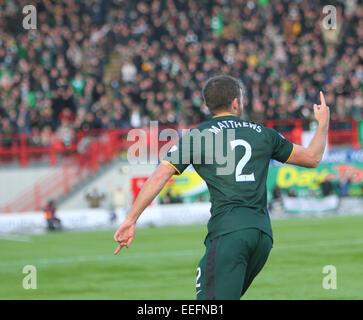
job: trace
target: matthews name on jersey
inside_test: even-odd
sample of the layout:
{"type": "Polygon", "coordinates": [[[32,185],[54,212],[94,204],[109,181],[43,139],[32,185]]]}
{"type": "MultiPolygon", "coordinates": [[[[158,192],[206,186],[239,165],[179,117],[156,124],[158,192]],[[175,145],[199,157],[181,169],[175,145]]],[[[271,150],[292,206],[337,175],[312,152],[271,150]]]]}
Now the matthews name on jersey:
{"type": "Polygon", "coordinates": [[[286,139],[273,129],[251,122],[242,120],[232,115],[225,115],[216,117],[187,132],[169,151],[163,160],[171,164],[179,175],[192,163],[197,173],[205,180],[210,194],[211,205],[211,217],[208,223],[208,237],[211,239],[224,234],[247,228],[256,228],[266,233],[272,238],[272,232],[270,220],[267,208],[267,196],[266,183],[270,158],[282,162],[287,162],[293,152],[293,144],[286,139]]]}

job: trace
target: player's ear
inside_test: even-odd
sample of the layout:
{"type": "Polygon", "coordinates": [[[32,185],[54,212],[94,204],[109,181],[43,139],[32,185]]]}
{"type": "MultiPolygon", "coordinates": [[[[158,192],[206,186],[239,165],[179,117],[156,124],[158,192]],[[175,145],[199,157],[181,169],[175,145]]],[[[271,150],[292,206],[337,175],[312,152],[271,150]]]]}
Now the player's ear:
{"type": "Polygon", "coordinates": [[[234,111],[238,111],[238,99],[236,98],[235,97],[232,101],[232,110],[234,111]]]}

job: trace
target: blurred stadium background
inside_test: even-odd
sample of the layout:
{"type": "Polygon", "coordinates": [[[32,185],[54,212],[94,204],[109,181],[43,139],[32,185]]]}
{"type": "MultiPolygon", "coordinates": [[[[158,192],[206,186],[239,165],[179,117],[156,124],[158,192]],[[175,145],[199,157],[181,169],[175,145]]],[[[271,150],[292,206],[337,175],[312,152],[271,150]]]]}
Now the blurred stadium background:
{"type": "Polygon", "coordinates": [[[51,0],[37,1],[37,30],[24,30],[22,8],[29,3],[22,0],[0,1],[0,299],[47,299],[194,299],[195,268],[203,252],[203,244],[209,212],[209,196],[205,185],[191,167],[181,176],[173,178],[139,221],[140,230],[132,247],[118,257],[112,257],[114,246],[112,235],[156,164],[129,164],[127,151],[132,142],[126,140],[131,129],[145,130],[151,143],[150,121],[158,121],[159,128],[187,129],[209,119],[210,115],[202,101],[201,88],[210,76],[223,73],[238,77],[244,84],[244,119],[262,123],[277,130],[292,142],[308,145],[316,125],[313,119],[312,106],[318,99],[319,89],[324,91],[332,116],[327,149],[321,164],[315,169],[304,169],[272,162],[267,183],[269,204],[275,235],[275,246],[268,264],[245,297],[255,299],[362,299],[361,284],[363,208],[363,6],[356,0],[339,1],[235,0],[161,0],[141,1],[123,0],[55,1],[51,0]],[[338,290],[323,290],[321,284],[323,266],[333,264],[338,269],[338,290]],[[24,290],[22,268],[31,263],[39,272],[37,290],[24,290]],[[328,30],[323,25],[323,7],[328,4],[336,8],[336,28],[328,30]],[[63,232],[48,232],[46,216],[53,209],[61,222],[63,232]]]}

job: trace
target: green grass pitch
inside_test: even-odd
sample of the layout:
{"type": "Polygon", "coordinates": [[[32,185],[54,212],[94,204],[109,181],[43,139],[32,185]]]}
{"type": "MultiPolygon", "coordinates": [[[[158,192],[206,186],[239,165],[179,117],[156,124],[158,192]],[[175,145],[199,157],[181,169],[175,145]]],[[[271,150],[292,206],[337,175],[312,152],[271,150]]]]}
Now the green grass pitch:
{"type": "MultiPolygon", "coordinates": [[[[136,237],[130,249],[123,249],[117,257],[112,254],[116,246],[113,240],[114,230],[87,232],[68,232],[29,236],[21,238],[0,238],[0,299],[195,299],[195,283],[196,267],[204,251],[203,241],[206,233],[206,226],[184,226],[180,227],[138,228],[136,237]],[[24,290],[22,284],[24,276],[22,272],[24,265],[34,265],[37,269],[37,289],[24,290]]],[[[275,242],[269,260],[244,297],[244,299],[363,299],[363,216],[346,216],[340,217],[278,220],[272,220],[275,242]],[[325,265],[335,265],[337,273],[337,290],[324,290],[322,284],[325,275],[322,271],[325,265]]]]}

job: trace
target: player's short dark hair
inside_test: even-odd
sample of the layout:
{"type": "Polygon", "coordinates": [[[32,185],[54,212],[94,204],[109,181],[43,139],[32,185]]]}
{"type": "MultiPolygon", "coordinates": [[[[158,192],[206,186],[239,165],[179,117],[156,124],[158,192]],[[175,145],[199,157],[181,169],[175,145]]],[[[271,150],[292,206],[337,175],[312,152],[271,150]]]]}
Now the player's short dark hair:
{"type": "Polygon", "coordinates": [[[239,101],[241,99],[241,95],[242,83],[237,79],[233,77],[226,75],[219,75],[209,79],[204,86],[202,92],[204,100],[211,113],[214,114],[217,112],[229,110],[232,102],[236,97],[239,101]]]}

